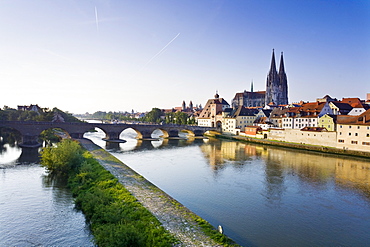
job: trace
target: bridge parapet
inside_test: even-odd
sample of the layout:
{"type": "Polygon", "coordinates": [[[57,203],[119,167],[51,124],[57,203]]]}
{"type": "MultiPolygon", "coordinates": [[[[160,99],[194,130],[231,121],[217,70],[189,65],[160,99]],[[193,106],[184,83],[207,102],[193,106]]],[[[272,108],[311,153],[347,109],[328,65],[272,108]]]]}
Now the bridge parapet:
{"type": "Polygon", "coordinates": [[[197,126],[187,125],[183,125],[165,124],[161,125],[151,124],[112,124],[76,122],[77,123],[65,122],[42,122],[20,121],[0,121],[0,127],[7,127],[15,129],[21,133],[23,146],[34,146],[39,144],[38,138],[42,131],[52,128],[59,128],[65,131],[73,138],[83,138],[83,134],[96,127],[102,129],[106,135],[105,140],[117,141],[122,131],[126,129],[131,128],[138,133],[138,139],[145,139],[150,138],[154,130],[159,129],[164,133],[164,137],[178,137],[178,133],[183,130],[190,131],[196,136],[202,136],[206,131],[213,130],[217,130],[214,128],[197,126]]]}

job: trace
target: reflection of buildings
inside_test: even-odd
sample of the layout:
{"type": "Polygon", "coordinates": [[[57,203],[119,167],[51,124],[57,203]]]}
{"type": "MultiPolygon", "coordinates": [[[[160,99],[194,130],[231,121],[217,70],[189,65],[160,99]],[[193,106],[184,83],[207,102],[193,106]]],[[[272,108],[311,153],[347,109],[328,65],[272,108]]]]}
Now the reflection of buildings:
{"type": "Polygon", "coordinates": [[[299,178],[302,182],[312,183],[316,186],[327,186],[327,183],[334,182],[338,186],[343,186],[360,190],[370,198],[370,163],[364,159],[349,159],[339,156],[320,154],[304,151],[298,151],[281,148],[266,147],[261,145],[250,145],[245,143],[224,141],[210,139],[208,143],[199,147],[207,159],[212,170],[219,170],[228,165],[235,165],[235,160],[240,165],[244,166],[250,163],[244,161],[252,161],[258,159],[264,160],[264,165],[266,180],[266,196],[273,199],[280,197],[285,188],[284,181],[293,176],[299,178]]]}
{"type": "Polygon", "coordinates": [[[203,154],[209,161],[210,166],[213,170],[217,170],[223,166],[225,162],[230,161],[244,161],[248,159],[246,150],[254,154],[256,154],[255,147],[247,145],[243,143],[239,142],[235,142],[221,141],[214,139],[210,139],[207,143],[201,146],[200,147],[203,154]]]}

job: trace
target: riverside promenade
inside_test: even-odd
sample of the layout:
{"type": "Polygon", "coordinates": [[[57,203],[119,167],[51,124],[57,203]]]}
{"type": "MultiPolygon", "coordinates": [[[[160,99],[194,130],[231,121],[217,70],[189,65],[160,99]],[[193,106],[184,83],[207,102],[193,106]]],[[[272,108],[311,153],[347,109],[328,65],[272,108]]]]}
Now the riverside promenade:
{"type": "Polygon", "coordinates": [[[201,219],[199,217],[177,201],[148,181],[143,177],[127,166],[108,152],[88,139],[77,139],[85,149],[87,149],[100,164],[107,170],[112,173],[127,190],[146,208],[160,221],[164,228],[180,241],[176,246],[224,246],[217,243],[204,233],[195,219],[201,219]]]}

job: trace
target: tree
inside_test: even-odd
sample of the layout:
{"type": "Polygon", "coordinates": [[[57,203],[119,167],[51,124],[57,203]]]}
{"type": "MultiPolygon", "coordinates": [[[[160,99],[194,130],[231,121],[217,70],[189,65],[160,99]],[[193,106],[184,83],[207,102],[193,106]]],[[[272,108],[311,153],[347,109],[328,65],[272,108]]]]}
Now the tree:
{"type": "Polygon", "coordinates": [[[163,116],[164,115],[162,111],[160,109],[156,108],[152,108],[152,110],[146,114],[145,118],[144,116],[144,121],[148,122],[152,122],[157,123],[161,122],[161,116],[163,116]]]}
{"type": "Polygon", "coordinates": [[[187,124],[187,120],[188,116],[186,113],[178,111],[178,112],[175,113],[175,117],[176,119],[175,123],[179,125],[183,125],[187,124]]]}
{"type": "Polygon", "coordinates": [[[83,155],[82,157],[83,150],[78,142],[69,139],[65,139],[58,143],[56,147],[45,147],[41,152],[41,165],[45,167],[48,171],[50,173],[54,175],[67,175],[73,170],[77,169],[83,161],[83,155]]]}
{"type": "Polygon", "coordinates": [[[170,124],[174,123],[175,119],[175,113],[173,112],[169,112],[165,114],[165,122],[166,124],[170,124]]]}

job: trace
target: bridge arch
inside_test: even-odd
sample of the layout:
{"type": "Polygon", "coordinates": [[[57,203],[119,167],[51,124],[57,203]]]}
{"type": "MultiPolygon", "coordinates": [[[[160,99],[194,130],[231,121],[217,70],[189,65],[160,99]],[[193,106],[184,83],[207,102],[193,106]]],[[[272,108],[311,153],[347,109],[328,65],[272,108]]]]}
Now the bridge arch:
{"type": "Polygon", "coordinates": [[[182,129],[180,132],[186,133],[188,137],[194,137],[195,135],[194,131],[193,131],[189,129],[182,129]]]}
{"type": "Polygon", "coordinates": [[[0,141],[3,142],[8,142],[12,144],[18,143],[22,143],[23,139],[23,137],[22,133],[19,129],[12,127],[6,127],[0,126],[0,141]]]}

